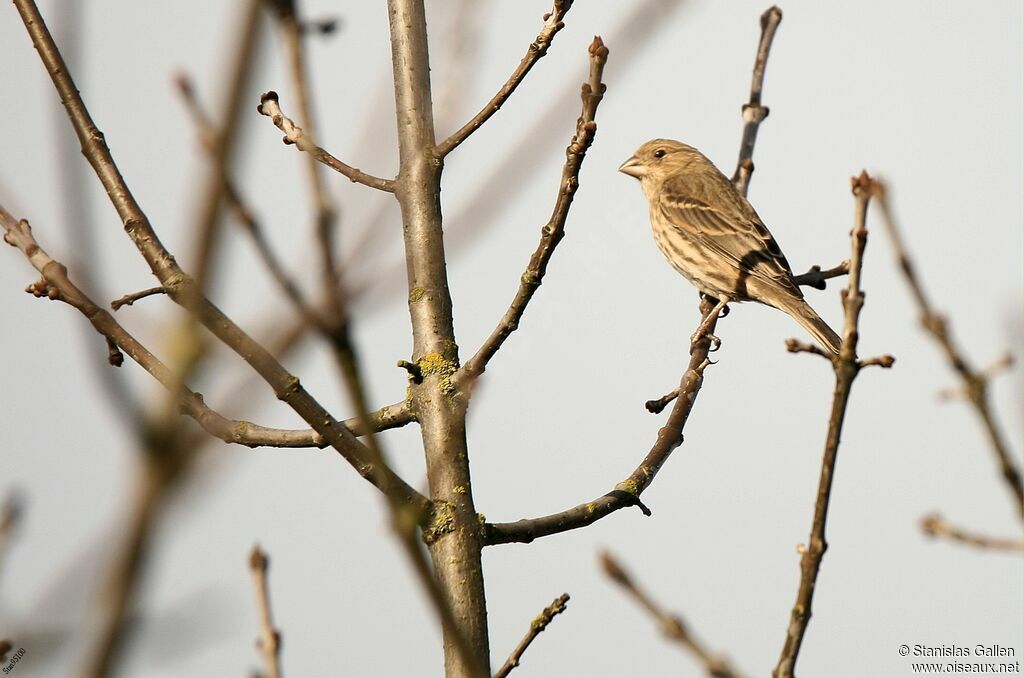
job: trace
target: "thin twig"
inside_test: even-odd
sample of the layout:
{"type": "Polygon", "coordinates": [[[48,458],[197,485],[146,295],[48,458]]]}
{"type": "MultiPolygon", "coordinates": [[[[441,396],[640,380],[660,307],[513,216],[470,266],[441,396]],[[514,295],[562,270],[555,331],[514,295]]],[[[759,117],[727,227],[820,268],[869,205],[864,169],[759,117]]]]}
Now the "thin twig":
{"type": "Polygon", "coordinates": [[[859,367],[862,368],[870,366],[877,366],[888,369],[892,367],[895,361],[893,356],[887,354],[875,357],[859,360],[859,367]]]}
{"type": "MultiPolygon", "coordinates": [[[[0,222],[5,232],[4,240],[19,248],[42,275],[41,281],[30,286],[29,291],[38,296],[62,301],[75,308],[88,318],[97,331],[115,344],[167,388],[173,388],[178,382],[171,370],[136,340],[106,311],[99,307],[71,282],[63,264],[51,258],[36,242],[26,221],[17,221],[0,205],[0,222]]],[[[182,412],[192,417],[208,432],[224,441],[254,447],[262,446],[283,447],[325,447],[330,444],[323,435],[312,429],[300,430],[274,429],[239,420],[229,420],[205,405],[200,395],[186,389],[181,392],[179,403],[182,412]]],[[[368,430],[379,431],[401,426],[412,421],[413,417],[405,402],[387,406],[370,415],[371,426],[366,430],[357,417],[337,423],[347,428],[352,436],[364,435],[368,430]]]]}
{"type": "MultiPolygon", "coordinates": [[[[235,183],[230,176],[224,176],[224,198],[230,211],[238,222],[252,239],[258,254],[272,277],[286,297],[312,327],[320,328],[323,324],[320,315],[310,308],[299,286],[289,274],[265,236],[264,230],[235,183]]],[[[207,152],[213,152],[216,136],[212,121],[200,105],[191,81],[185,74],[180,74],[174,79],[186,108],[198,131],[200,143],[207,152]]]]}
{"type": "Polygon", "coordinates": [[[824,350],[815,343],[801,341],[793,338],[786,339],[786,347],[789,352],[794,353],[807,353],[819,356],[825,358],[831,362],[833,357],[831,353],[824,350]]]}
{"type": "MultiPolygon", "coordinates": [[[[321,325],[321,332],[331,346],[335,360],[347,387],[348,395],[357,406],[357,412],[368,413],[363,382],[359,374],[358,361],[351,333],[342,277],[335,258],[335,243],[337,220],[337,212],[325,188],[320,164],[313,154],[306,153],[306,166],[315,217],[316,233],[321,263],[321,284],[325,295],[327,312],[321,325]]],[[[274,0],[282,32],[298,105],[299,120],[310,143],[315,144],[316,138],[311,90],[308,81],[303,35],[298,18],[295,0],[274,0]]],[[[375,444],[371,436],[367,443],[373,454],[380,454],[372,449],[375,444]]]]}
{"type": "Polygon", "coordinates": [[[762,32],[753,69],[750,99],[742,108],[742,115],[744,123],[743,135],[736,169],[732,180],[742,194],[746,195],[750,177],[754,169],[752,158],[759,126],[769,116],[769,108],[760,104],[767,62],[775,33],[782,19],[782,12],[776,5],[763,12],[761,19],[762,32]]]}
{"type": "MultiPolygon", "coordinates": [[[[990,380],[1012,369],[1016,361],[1012,354],[1006,352],[981,370],[980,373],[985,379],[990,380]]],[[[970,400],[970,394],[968,388],[961,384],[961,385],[944,389],[939,392],[938,396],[940,401],[947,401],[959,399],[970,400]]]]}
{"type": "Polygon", "coordinates": [[[299,25],[300,32],[303,34],[313,34],[321,36],[328,36],[334,34],[342,24],[340,19],[333,17],[319,20],[304,20],[299,25]]]}
{"type": "Polygon", "coordinates": [[[437,145],[435,152],[438,158],[443,158],[467,139],[493,115],[498,111],[520,84],[539,59],[545,55],[555,36],[564,26],[563,20],[573,4],[573,0],[555,0],[551,12],[545,14],[543,26],[537,37],[530,45],[526,54],[506,82],[485,106],[468,122],[443,142],[437,145]]]}
{"type": "MultiPolygon", "coordinates": [[[[532,173],[560,134],[556,133],[566,110],[578,101],[578,85],[574,79],[565,87],[559,87],[556,95],[537,102],[544,108],[525,128],[507,139],[507,152],[502,155],[500,162],[492,163],[476,183],[477,187],[462,205],[445,216],[445,250],[448,257],[466,254],[481,237],[490,232],[486,225],[493,222],[493,215],[510,209],[517,192],[507,190],[508,176],[524,176],[532,173]]],[[[348,289],[351,299],[358,299],[370,308],[383,308],[385,299],[407,298],[405,260],[395,260],[384,266],[366,266],[374,253],[381,253],[387,242],[386,209],[378,210],[365,224],[362,241],[348,251],[346,260],[353,272],[348,289]]],[[[635,0],[622,5],[625,12],[604,37],[606,44],[614,46],[619,71],[623,73],[637,63],[657,35],[671,31],[676,22],[670,20],[680,9],[695,6],[683,0],[635,0]]],[[[485,5],[478,0],[467,0],[476,5],[485,5]]]]}
{"type": "Polygon", "coordinates": [[[203,295],[194,280],[185,273],[159,239],[147,217],[135,199],[117,167],[102,134],[93,121],[63,59],[33,0],[15,0],[16,6],[39,54],[60,96],[82,147],[82,152],[96,173],[124,224],[126,231],[172,300],[193,313],[199,321],[226,345],[247,361],[273,389],[278,398],[285,402],[322,436],[365,478],[379,488],[398,487],[407,501],[424,509],[427,505],[426,498],[394,474],[390,468],[372,463],[365,448],[302,387],[297,377],[288,372],[273,356],[203,295]]]}
{"type": "MultiPolygon", "coordinates": [[[[444,81],[440,82],[433,98],[435,125],[441,128],[451,128],[457,124],[456,115],[461,117],[466,97],[484,65],[480,57],[481,45],[486,39],[485,18],[493,8],[476,0],[455,0],[444,5],[444,37],[432,51],[432,67],[446,74],[444,81]]],[[[436,22],[433,30],[440,34],[436,22]]]]}
{"type": "MultiPolygon", "coordinates": [[[[259,254],[281,288],[309,325],[315,328],[334,345],[338,344],[337,335],[344,323],[339,318],[331,322],[324,319],[327,314],[310,306],[296,284],[284,269],[274,250],[264,236],[263,230],[230,178],[225,179],[225,196],[227,203],[253,240],[259,254]]],[[[238,442],[242,444],[252,441],[262,444],[272,441],[273,446],[302,447],[326,447],[326,442],[316,431],[277,431],[243,422],[227,422],[217,428],[224,433],[214,434],[228,442],[238,442]],[[231,435],[231,440],[225,437],[224,432],[231,435]]],[[[317,171],[318,165],[314,160],[311,164],[318,217],[318,230],[328,263],[325,267],[326,308],[337,309],[342,305],[337,295],[339,284],[330,253],[330,236],[323,234],[333,228],[334,210],[330,206],[317,171]]],[[[398,403],[373,412],[365,413],[367,420],[362,422],[360,413],[343,423],[358,436],[382,431],[414,421],[411,412],[405,403],[398,403]]],[[[178,75],[176,82],[188,110],[199,131],[202,144],[209,149],[212,140],[211,123],[200,105],[190,81],[185,75],[178,75]]],[[[306,89],[300,66],[295,65],[297,84],[302,91],[306,89]]],[[[286,11],[295,9],[292,3],[284,0],[278,4],[286,11]]],[[[301,107],[306,117],[308,103],[303,103],[301,107]]],[[[299,38],[297,27],[293,26],[295,40],[299,38]]],[[[333,313],[341,315],[342,311],[337,310],[333,313]]],[[[353,398],[358,403],[363,399],[353,398]]]]}
{"type": "Polygon", "coordinates": [[[711,651],[691,633],[681,616],[668,612],[636,584],[632,577],[609,552],[601,552],[600,561],[605,574],[618,585],[641,607],[655,620],[664,635],[691,653],[703,666],[708,675],[714,678],[735,678],[738,674],[731,666],[725,657],[717,655],[711,651]]]}
{"type": "Polygon", "coordinates": [[[0,507],[0,565],[2,565],[5,551],[7,545],[20,520],[23,510],[23,503],[20,496],[17,492],[11,492],[0,507]]]}
{"type": "MultiPolygon", "coordinates": [[[[229,170],[237,153],[242,127],[241,121],[249,85],[257,68],[256,56],[259,49],[261,36],[260,23],[263,10],[263,0],[248,0],[248,4],[238,25],[237,46],[232,52],[231,63],[220,76],[225,80],[218,89],[225,96],[218,109],[221,116],[210,142],[208,174],[198,194],[197,200],[194,277],[200,291],[205,292],[212,287],[222,223],[221,215],[229,170]]],[[[193,332],[197,325],[192,321],[189,326],[193,332]]]]}
{"type": "Polygon", "coordinates": [[[675,400],[679,394],[679,389],[676,388],[660,398],[652,400],[648,400],[645,404],[645,408],[652,414],[658,414],[662,412],[666,406],[675,400]]]}
{"type": "MultiPolygon", "coordinates": [[[[670,455],[683,441],[683,430],[703,381],[704,370],[710,363],[708,356],[710,341],[706,336],[691,347],[690,362],[681,379],[678,396],[666,422],[659,430],[655,442],[646,456],[627,479],[617,484],[612,491],[600,497],[555,514],[507,523],[489,523],[484,526],[486,543],[490,545],[510,543],[528,543],[537,538],[585,527],[620,509],[637,505],[646,515],[651,513],[640,501],[641,494],[647,489],[670,455]]],[[[711,311],[715,304],[703,297],[700,306],[702,320],[711,311]]],[[[709,330],[713,332],[717,318],[713,318],[709,330]]]]}
{"type": "MultiPolygon", "coordinates": [[[[316,232],[321,262],[321,282],[325,298],[326,314],[315,316],[322,319],[318,324],[319,331],[329,343],[349,398],[356,405],[357,417],[365,417],[361,427],[372,432],[367,437],[366,443],[372,458],[378,462],[384,462],[385,455],[372,431],[371,415],[351,329],[344,289],[344,283],[335,258],[335,244],[337,212],[325,188],[320,166],[313,154],[307,153],[307,170],[316,222],[316,232]]],[[[304,130],[298,131],[314,146],[316,135],[313,119],[312,91],[309,86],[302,30],[298,18],[295,0],[275,0],[274,5],[283,34],[292,78],[298,102],[299,118],[304,130]]],[[[401,501],[392,501],[392,510],[400,510],[401,501]]],[[[420,559],[421,555],[417,547],[415,555],[420,559]]],[[[410,533],[407,538],[412,539],[414,535],[410,533]]],[[[312,317],[313,311],[306,310],[312,317]]],[[[396,520],[396,525],[404,521],[396,520]]]]}
{"type": "Polygon", "coordinates": [[[265,678],[280,678],[281,674],[280,656],[281,642],[281,635],[279,630],[274,627],[272,618],[269,589],[267,574],[269,566],[269,559],[266,553],[256,544],[249,555],[249,566],[252,577],[257,605],[260,625],[260,637],[257,643],[257,647],[260,651],[266,672],[265,678]]]}
{"type": "MultiPolygon", "coordinates": [[[[37,243],[27,222],[15,220],[0,204],[0,220],[7,242],[18,247],[42,275],[42,280],[30,286],[29,290],[37,296],[63,301],[83,314],[98,332],[124,352],[168,389],[173,389],[178,382],[168,367],[140,343],[116,321],[110,313],[99,307],[70,280],[65,266],[52,258],[37,243]]],[[[181,387],[178,404],[181,412],[195,419],[208,433],[225,442],[253,447],[322,448],[331,445],[325,437],[313,429],[280,429],[267,427],[242,420],[230,420],[206,405],[200,394],[181,387]]],[[[353,436],[363,436],[369,431],[377,432],[403,426],[414,419],[405,401],[381,408],[370,414],[368,428],[356,417],[338,423],[347,428],[353,436]]]]}
{"type": "MultiPolygon", "coordinates": [[[[335,221],[335,212],[328,199],[319,174],[319,165],[311,154],[305,154],[310,162],[309,167],[314,196],[318,238],[323,266],[323,284],[325,299],[322,310],[311,307],[298,285],[286,271],[277,254],[265,237],[263,229],[241,196],[237,186],[225,176],[225,198],[231,210],[253,240],[259,255],[285,295],[309,325],[314,328],[327,340],[344,376],[353,370],[347,368],[349,347],[348,326],[341,290],[341,280],[334,264],[333,247],[333,233],[335,221]]],[[[179,76],[177,81],[187,107],[201,133],[200,137],[204,146],[210,149],[210,122],[201,107],[187,78],[179,76]]],[[[303,93],[306,89],[302,76],[301,57],[293,54],[292,60],[296,78],[303,82],[296,87],[303,93]]],[[[299,43],[301,36],[292,13],[286,34],[291,38],[290,42],[299,43]]],[[[300,96],[300,108],[305,120],[309,114],[307,96],[300,96]]],[[[295,10],[291,2],[284,0],[278,3],[279,8],[295,10]]],[[[298,45],[292,45],[290,51],[299,50],[298,45]]],[[[360,403],[360,397],[352,397],[353,402],[360,403]]]]}
{"type": "Polygon", "coordinates": [[[973,366],[967,356],[955,343],[946,318],[931,305],[905,245],[889,204],[884,184],[877,184],[876,189],[877,202],[883,218],[883,224],[891,240],[897,261],[918,308],[921,324],[939,345],[948,363],[960,378],[968,399],[981,421],[1000,469],[1001,476],[1012,494],[1018,518],[1024,520],[1024,484],[1019,468],[998,424],[991,406],[988,389],[989,375],[973,366]]]}
{"type": "Polygon", "coordinates": [[[472,383],[486,368],[488,363],[509,336],[517,329],[527,306],[541,284],[555,249],[564,236],[566,220],[579,184],[579,174],[588,149],[592,145],[597,128],[594,118],[606,87],[602,80],[603,69],[608,57],[608,50],[599,37],[595,37],[589,48],[590,60],[589,80],[581,88],[582,110],[577,122],[575,133],[566,150],[566,161],[563,167],[557,196],[551,217],[541,230],[540,241],[520,279],[520,285],[512,302],[498,324],[474,355],[457,374],[456,380],[472,383]]]}
{"type": "Polygon", "coordinates": [[[359,183],[386,192],[395,192],[394,181],[381,178],[368,174],[346,164],[315,144],[291,119],[284,115],[280,107],[278,94],[272,90],[261,96],[260,104],[257,109],[260,114],[270,117],[275,125],[285,134],[283,140],[285,144],[295,145],[299,150],[313,154],[317,161],[338,172],[354,183],[359,183]]]}
{"type": "Polygon", "coordinates": [[[920,525],[923,532],[928,536],[934,538],[943,538],[975,547],[988,550],[1015,552],[1024,552],[1024,541],[1017,539],[991,537],[970,532],[950,523],[937,513],[933,513],[922,518],[920,525]]]}
{"type": "MultiPolygon", "coordinates": [[[[325,292],[327,311],[318,327],[330,344],[349,398],[355,404],[361,427],[368,429],[372,427],[371,416],[343,293],[343,283],[334,258],[334,242],[335,210],[329,201],[319,173],[319,167],[312,154],[306,154],[311,159],[308,167],[317,218],[317,233],[321,258],[322,282],[325,292]]],[[[428,516],[409,507],[400,492],[384,487],[384,492],[391,515],[391,524],[416,574],[447,628],[455,629],[457,621],[437,581],[434,577],[419,540],[418,529],[428,516]]],[[[306,131],[291,126],[291,132],[296,133],[311,147],[315,147],[314,136],[311,131],[312,109],[294,0],[277,0],[276,5],[284,33],[294,83],[298,94],[300,118],[306,131]]],[[[386,457],[379,440],[372,433],[365,438],[371,461],[386,467],[386,457]]],[[[424,534],[424,538],[435,534],[436,525],[432,525],[424,534]]]]}
{"type": "MultiPolygon", "coordinates": [[[[254,239],[262,257],[293,303],[311,326],[316,328],[330,343],[350,400],[356,404],[357,414],[352,421],[360,430],[369,432],[366,443],[371,463],[386,466],[383,451],[373,434],[378,415],[369,411],[341,292],[341,280],[334,263],[332,238],[335,214],[320,179],[319,166],[312,155],[307,154],[317,217],[317,231],[323,263],[323,276],[326,295],[326,313],[320,313],[309,307],[295,283],[286,274],[262,234],[262,230],[242,202],[235,187],[229,182],[228,199],[254,239]]],[[[392,524],[418,576],[436,606],[444,606],[444,600],[425,560],[416,536],[417,527],[426,517],[417,509],[410,510],[397,487],[384,486],[384,490],[392,517],[392,524]]],[[[275,5],[284,29],[296,86],[300,94],[300,115],[308,129],[311,116],[303,64],[300,33],[296,20],[294,3],[289,0],[279,0],[275,5]]],[[[190,88],[186,86],[182,90],[197,125],[202,129],[208,124],[190,88]]],[[[405,402],[400,406],[412,421],[411,411],[405,402]]],[[[312,144],[312,136],[307,130],[306,136],[312,144]]],[[[448,610],[442,609],[442,618],[448,610]]]]}
{"type": "Polygon", "coordinates": [[[514,668],[519,666],[524,653],[539,634],[543,632],[556,616],[566,610],[566,605],[570,598],[569,594],[565,593],[556,599],[547,607],[531,622],[530,629],[505,662],[495,674],[495,678],[506,678],[514,668]]]}
{"type": "MultiPolygon", "coordinates": [[[[146,569],[153,539],[153,527],[159,518],[163,501],[196,457],[195,449],[186,447],[183,423],[177,412],[180,393],[187,392],[185,385],[200,364],[206,349],[197,320],[190,314],[183,319],[176,352],[178,358],[169,373],[168,392],[158,416],[144,418],[137,432],[143,470],[136,484],[137,504],[129,515],[129,528],[121,533],[115,559],[107,573],[105,599],[101,602],[98,640],[87,660],[86,675],[99,677],[113,673],[123,656],[129,628],[128,619],[146,569]]],[[[241,14],[241,21],[232,24],[232,31],[237,25],[237,48],[232,53],[232,64],[224,74],[228,81],[222,91],[226,93],[222,130],[217,138],[208,180],[199,191],[195,261],[196,265],[195,287],[200,293],[210,284],[218,249],[225,168],[231,163],[239,134],[244,89],[255,68],[254,54],[258,44],[261,4],[259,0],[249,0],[241,14]]],[[[110,346],[116,342],[107,336],[109,360],[124,360],[110,346]]]]}
{"type": "Polygon", "coordinates": [[[849,261],[845,260],[833,268],[823,270],[817,265],[812,266],[806,273],[794,276],[794,281],[801,286],[809,286],[823,291],[827,287],[826,280],[845,275],[849,273],[849,261]]]}
{"type": "Polygon", "coordinates": [[[121,529],[113,560],[108,568],[101,592],[101,618],[97,624],[99,640],[91,652],[83,675],[89,678],[100,678],[112,674],[122,656],[129,626],[128,620],[142,574],[146,567],[153,535],[153,525],[157,518],[164,499],[188,461],[184,454],[188,452],[181,445],[180,430],[157,431],[153,425],[148,432],[151,436],[147,441],[141,472],[135,484],[132,502],[125,514],[129,524],[121,529]]]}
{"type": "Polygon", "coordinates": [[[861,280],[863,256],[867,241],[866,218],[868,204],[873,194],[873,183],[865,171],[852,180],[855,208],[854,226],[851,233],[851,254],[848,287],[841,292],[845,312],[843,339],[839,354],[833,361],[836,383],[823,456],[814,512],[808,545],[802,552],[800,564],[801,573],[796,600],[792,610],[784,645],[778,663],[773,672],[774,678],[791,678],[794,674],[795,666],[811,615],[813,599],[821,563],[827,547],[825,531],[840,440],[852,386],[861,366],[856,354],[859,332],[859,317],[864,301],[861,280]]]}
{"type": "Polygon", "coordinates": [[[131,293],[127,294],[111,302],[110,306],[115,312],[124,306],[130,306],[141,299],[160,294],[166,294],[166,290],[162,285],[131,293]]]}
{"type": "MultiPolygon", "coordinates": [[[[59,222],[66,231],[71,265],[78,269],[78,282],[82,289],[98,298],[106,297],[106,277],[111,268],[105,261],[106,250],[97,242],[97,214],[91,208],[94,199],[90,173],[81,163],[77,149],[66,141],[57,145],[55,151],[58,155],[52,162],[59,176],[57,184],[51,187],[61,195],[59,222]],[[87,267],[77,265],[88,261],[87,267]]],[[[137,387],[119,371],[109,369],[98,361],[88,360],[89,367],[98,377],[102,390],[101,398],[107,402],[109,411],[119,413],[119,424],[132,433],[143,416],[140,406],[142,399],[137,387]]],[[[84,20],[88,10],[83,3],[69,3],[61,7],[61,19],[56,28],[58,41],[63,45],[71,63],[82,63],[84,44],[88,42],[84,20]]],[[[65,139],[67,120],[63,107],[51,105],[47,113],[57,139],[65,139]]],[[[93,349],[92,328],[79,324],[80,335],[85,338],[84,350],[90,353],[93,349]]],[[[108,350],[108,364],[117,365],[114,350],[108,350]]]]}
{"type": "MultiPolygon", "coordinates": [[[[484,526],[486,544],[491,545],[516,542],[528,543],[537,538],[587,526],[617,510],[631,506],[637,506],[647,515],[650,510],[640,502],[640,495],[650,484],[673,450],[681,444],[683,429],[702,384],[704,370],[710,363],[708,357],[711,341],[705,336],[690,346],[690,361],[677,389],[662,399],[666,404],[674,400],[675,404],[665,424],[659,431],[656,441],[642,462],[625,481],[618,483],[612,491],[596,499],[554,514],[507,523],[489,523],[484,526]]],[[[741,152],[741,164],[745,153],[752,153],[757,127],[763,118],[756,121],[754,134],[748,138],[749,124],[745,124],[741,152]]],[[[759,100],[765,62],[755,68],[754,88],[750,98],[759,100]]],[[[700,319],[708,317],[715,305],[711,300],[701,296],[700,319]]],[[[735,183],[738,190],[745,196],[749,185],[749,174],[741,182],[737,179],[735,183]]],[[[712,318],[705,330],[706,334],[713,334],[718,318],[712,318]]],[[[758,59],[767,59],[768,52],[759,48],[758,59]]],[[[656,409],[659,401],[649,401],[656,409]]],[[[762,35],[761,45],[769,44],[762,35]]],[[[741,174],[738,166],[737,177],[741,174]]]]}

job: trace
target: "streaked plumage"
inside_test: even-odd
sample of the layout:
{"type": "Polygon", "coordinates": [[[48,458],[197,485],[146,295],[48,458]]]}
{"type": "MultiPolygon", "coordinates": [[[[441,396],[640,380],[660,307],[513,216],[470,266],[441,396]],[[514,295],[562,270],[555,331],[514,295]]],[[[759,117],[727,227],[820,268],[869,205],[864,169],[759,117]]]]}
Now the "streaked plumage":
{"type": "Polygon", "coordinates": [[[790,266],[774,238],[749,203],[711,162],[693,147],[672,140],[656,139],[644,144],[618,169],[639,179],[649,203],[651,224],[656,243],[673,267],[705,294],[720,300],[760,302],[788,313],[832,353],[838,353],[841,339],[804,300],[790,266]]]}

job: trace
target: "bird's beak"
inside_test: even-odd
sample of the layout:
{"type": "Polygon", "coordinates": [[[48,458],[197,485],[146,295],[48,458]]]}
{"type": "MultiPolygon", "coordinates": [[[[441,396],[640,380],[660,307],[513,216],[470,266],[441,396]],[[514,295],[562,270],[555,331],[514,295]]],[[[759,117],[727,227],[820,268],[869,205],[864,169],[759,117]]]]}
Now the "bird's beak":
{"type": "Polygon", "coordinates": [[[631,157],[618,168],[618,171],[638,179],[642,179],[647,173],[646,168],[635,155],[631,157]]]}

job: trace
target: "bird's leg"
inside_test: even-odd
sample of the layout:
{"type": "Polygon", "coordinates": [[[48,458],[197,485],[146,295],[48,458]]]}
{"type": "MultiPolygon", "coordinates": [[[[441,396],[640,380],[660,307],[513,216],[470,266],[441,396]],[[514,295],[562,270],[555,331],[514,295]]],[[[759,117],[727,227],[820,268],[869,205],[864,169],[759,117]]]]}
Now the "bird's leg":
{"type": "Polygon", "coordinates": [[[721,345],[721,340],[716,336],[710,333],[711,325],[716,322],[719,317],[724,317],[728,312],[727,304],[729,303],[730,299],[724,296],[720,299],[716,300],[717,302],[713,309],[704,318],[696,331],[691,337],[691,346],[696,345],[702,338],[706,337],[711,341],[711,346],[709,352],[717,351],[721,345]]]}
{"type": "MultiPolygon", "coordinates": [[[[706,300],[716,305],[719,305],[719,299],[710,295],[704,293],[700,293],[700,297],[702,300],[706,300]]],[[[726,317],[729,313],[730,309],[727,305],[721,308],[719,317],[722,318],[726,317]]]]}

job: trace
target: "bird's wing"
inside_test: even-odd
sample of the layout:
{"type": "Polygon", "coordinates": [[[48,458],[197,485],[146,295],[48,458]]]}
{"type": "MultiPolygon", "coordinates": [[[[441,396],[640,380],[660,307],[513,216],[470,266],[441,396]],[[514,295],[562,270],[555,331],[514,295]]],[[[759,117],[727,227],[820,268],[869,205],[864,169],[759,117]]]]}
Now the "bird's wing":
{"type": "Polygon", "coordinates": [[[722,209],[711,206],[706,202],[691,196],[692,190],[679,191],[670,179],[663,188],[659,198],[659,207],[668,221],[698,244],[716,252],[737,267],[769,282],[796,290],[798,295],[802,296],[794,282],[791,268],[773,236],[750,206],[738,202],[743,199],[738,194],[728,196],[739,200],[722,209]]]}

